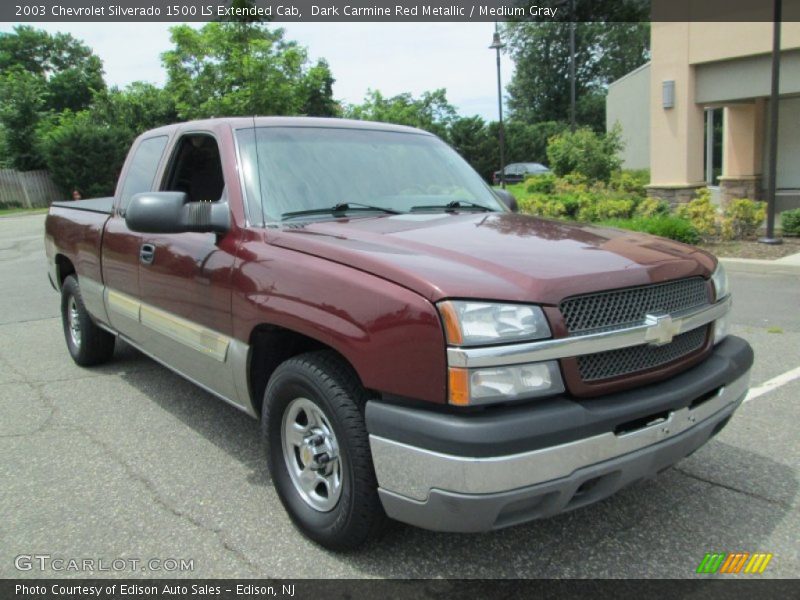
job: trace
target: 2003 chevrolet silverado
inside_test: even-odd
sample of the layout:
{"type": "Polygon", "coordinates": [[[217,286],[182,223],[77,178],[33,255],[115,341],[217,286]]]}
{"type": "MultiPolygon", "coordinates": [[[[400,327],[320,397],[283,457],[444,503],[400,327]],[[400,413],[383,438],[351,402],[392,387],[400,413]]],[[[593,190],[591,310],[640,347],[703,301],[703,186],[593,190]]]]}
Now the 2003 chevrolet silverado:
{"type": "Polygon", "coordinates": [[[386,124],[303,118],[229,118],[187,123],[149,131],[136,139],[123,168],[114,197],[54,204],[45,223],[50,282],[61,292],[64,334],[70,355],[82,367],[111,360],[117,337],[262,422],[272,480],[294,524],[313,540],[335,550],[356,547],[379,531],[387,517],[435,530],[473,532],[499,528],[581,507],[665,469],[702,446],[725,425],[746,395],[753,355],[746,341],[726,334],[731,299],[724,271],[714,257],[696,248],[660,238],[599,227],[544,220],[512,212],[508,195],[494,191],[448,146],[427,132],[386,124]]]}

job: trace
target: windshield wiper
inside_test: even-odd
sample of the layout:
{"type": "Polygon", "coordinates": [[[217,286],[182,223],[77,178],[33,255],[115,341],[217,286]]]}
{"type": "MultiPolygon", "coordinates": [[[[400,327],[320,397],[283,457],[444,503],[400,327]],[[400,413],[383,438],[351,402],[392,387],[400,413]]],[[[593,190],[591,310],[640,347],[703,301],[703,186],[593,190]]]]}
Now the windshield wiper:
{"type": "Polygon", "coordinates": [[[281,219],[289,219],[297,217],[309,216],[321,214],[343,215],[347,212],[355,209],[360,210],[377,211],[386,214],[400,214],[402,212],[392,209],[381,207],[355,202],[348,202],[344,203],[339,203],[331,207],[327,207],[287,212],[281,215],[281,219]]]}
{"type": "Polygon", "coordinates": [[[442,209],[447,212],[451,212],[461,208],[471,208],[480,210],[486,212],[495,212],[495,209],[478,203],[464,200],[454,200],[444,205],[424,205],[412,207],[411,211],[420,210],[427,210],[442,209]]]}

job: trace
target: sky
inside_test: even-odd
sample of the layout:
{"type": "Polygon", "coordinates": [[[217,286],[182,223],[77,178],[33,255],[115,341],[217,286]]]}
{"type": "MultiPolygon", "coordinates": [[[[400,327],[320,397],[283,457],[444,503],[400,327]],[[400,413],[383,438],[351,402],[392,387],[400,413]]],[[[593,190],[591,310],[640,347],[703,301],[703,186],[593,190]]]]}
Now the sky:
{"type": "MultiPolygon", "coordinates": [[[[335,78],[334,97],[348,103],[361,103],[368,89],[376,89],[389,96],[409,91],[416,96],[425,91],[446,87],[448,99],[463,116],[479,115],[488,120],[497,120],[496,55],[488,47],[492,39],[493,23],[283,23],[287,38],[308,47],[310,59],[327,58],[335,78]]],[[[52,32],[61,31],[70,33],[90,46],[103,61],[107,84],[121,87],[138,80],[162,85],[166,77],[160,63],[160,54],[170,48],[168,23],[37,23],[31,25],[52,32]]],[[[501,68],[504,88],[513,71],[513,61],[503,55],[501,68]]],[[[15,23],[1,23],[0,31],[10,31],[15,23]]]]}

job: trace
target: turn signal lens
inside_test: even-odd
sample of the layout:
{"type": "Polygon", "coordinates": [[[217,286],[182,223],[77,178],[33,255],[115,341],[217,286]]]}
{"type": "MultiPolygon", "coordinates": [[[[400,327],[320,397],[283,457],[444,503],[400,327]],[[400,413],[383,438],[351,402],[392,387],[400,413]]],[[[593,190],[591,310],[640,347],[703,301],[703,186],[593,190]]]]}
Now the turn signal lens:
{"type": "Polygon", "coordinates": [[[449,367],[449,403],[453,405],[462,406],[469,406],[469,371],[465,369],[449,367]]]}
{"type": "Polygon", "coordinates": [[[455,345],[461,345],[463,340],[456,310],[452,302],[443,302],[438,305],[443,321],[448,344],[455,345]]]}

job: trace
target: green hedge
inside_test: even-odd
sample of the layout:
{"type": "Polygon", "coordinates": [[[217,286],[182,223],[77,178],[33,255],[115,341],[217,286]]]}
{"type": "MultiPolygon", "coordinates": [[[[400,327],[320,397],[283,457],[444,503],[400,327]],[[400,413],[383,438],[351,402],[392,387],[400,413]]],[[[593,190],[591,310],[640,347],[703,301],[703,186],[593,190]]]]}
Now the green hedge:
{"type": "Polygon", "coordinates": [[[636,217],[629,219],[614,219],[603,221],[599,224],[604,226],[636,231],[668,238],[689,244],[695,244],[700,240],[699,235],[689,222],[681,218],[673,216],[657,216],[653,217],[636,217]]]}

